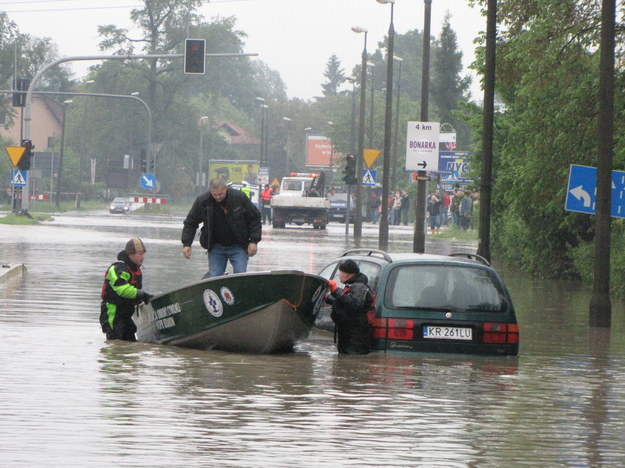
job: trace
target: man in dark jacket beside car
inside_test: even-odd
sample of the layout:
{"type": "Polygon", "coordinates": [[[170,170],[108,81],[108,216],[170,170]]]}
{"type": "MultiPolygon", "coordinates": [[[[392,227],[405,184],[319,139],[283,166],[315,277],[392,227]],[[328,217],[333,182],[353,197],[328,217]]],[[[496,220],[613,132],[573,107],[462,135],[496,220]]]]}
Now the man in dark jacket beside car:
{"type": "Polygon", "coordinates": [[[367,276],[361,273],[355,261],[349,259],[342,261],[339,265],[339,280],[346,286],[342,289],[338,287],[335,281],[329,280],[330,292],[326,297],[326,302],[332,305],[331,317],[335,324],[338,340],[337,347],[340,354],[368,354],[370,350],[370,328],[367,315],[373,304],[374,300],[373,293],[369,287],[367,276]]]}
{"type": "Polygon", "coordinates": [[[219,177],[210,181],[208,192],[197,197],[185,220],[181,238],[183,246],[183,256],[188,259],[191,257],[191,246],[198,228],[201,223],[200,242],[201,246],[208,250],[208,271],[204,278],[224,275],[228,260],[232,265],[234,273],[241,273],[247,270],[248,259],[257,253],[257,245],[262,236],[261,214],[248,197],[242,192],[227,186],[225,181],[219,177]]]}

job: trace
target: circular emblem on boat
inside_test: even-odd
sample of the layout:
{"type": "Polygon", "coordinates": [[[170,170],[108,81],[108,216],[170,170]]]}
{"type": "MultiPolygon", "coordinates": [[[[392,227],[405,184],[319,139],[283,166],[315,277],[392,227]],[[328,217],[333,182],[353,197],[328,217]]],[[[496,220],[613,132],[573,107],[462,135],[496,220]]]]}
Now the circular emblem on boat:
{"type": "Polygon", "coordinates": [[[223,313],[223,305],[218,295],[213,291],[208,289],[203,292],[203,299],[206,307],[210,314],[216,317],[220,317],[223,313]]]}
{"type": "Polygon", "coordinates": [[[234,305],[235,300],[234,296],[230,289],[224,286],[220,289],[220,293],[222,298],[226,304],[230,305],[234,305]]]}

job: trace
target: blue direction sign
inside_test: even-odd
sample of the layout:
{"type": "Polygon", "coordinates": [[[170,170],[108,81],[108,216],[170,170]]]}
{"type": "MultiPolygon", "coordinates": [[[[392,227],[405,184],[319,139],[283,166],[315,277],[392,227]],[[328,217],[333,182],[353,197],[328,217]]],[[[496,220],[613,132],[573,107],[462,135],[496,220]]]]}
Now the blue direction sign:
{"type": "Polygon", "coordinates": [[[150,190],[154,190],[157,185],[157,181],[155,175],[154,175],[150,173],[143,173],[140,179],[140,185],[143,189],[150,190]]]}
{"type": "Polygon", "coordinates": [[[27,176],[28,172],[25,170],[12,169],[11,174],[11,178],[10,185],[13,186],[26,186],[27,176]]]}
{"type": "MultiPolygon", "coordinates": [[[[597,168],[578,165],[570,165],[569,180],[565,205],[565,210],[591,214],[595,214],[596,196],[596,180],[597,168]]],[[[611,217],[625,218],[625,172],[621,171],[612,171],[611,194],[611,217]]]]}
{"type": "Polygon", "coordinates": [[[364,169],[362,172],[362,185],[367,186],[373,186],[373,188],[376,184],[377,172],[377,170],[369,169],[364,169]]]}

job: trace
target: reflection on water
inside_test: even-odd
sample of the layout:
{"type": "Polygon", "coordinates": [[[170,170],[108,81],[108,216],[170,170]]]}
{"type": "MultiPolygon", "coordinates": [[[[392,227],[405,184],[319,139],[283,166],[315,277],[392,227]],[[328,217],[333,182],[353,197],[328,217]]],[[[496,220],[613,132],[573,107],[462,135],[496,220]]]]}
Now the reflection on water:
{"type": "MultiPolygon", "coordinates": [[[[146,288],[157,293],[197,279],[206,269],[206,257],[197,248],[190,262],[181,257],[179,240],[180,220],[161,221],[105,216],[98,218],[62,218],[51,225],[20,229],[0,225],[0,250],[4,262],[25,262],[29,269],[25,277],[0,284],[0,383],[0,458],[3,466],[228,466],[489,466],[622,466],[625,462],[622,446],[625,415],[625,349],[622,304],[614,304],[612,330],[587,328],[589,292],[576,283],[534,280],[501,268],[514,300],[521,327],[521,350],[517,358],[388,354],[339,357],[329,336],[314,333],[307,341],[298,344],[294,353],[265,356],[192,350],[141,343],[104,342],[97,323],[100,285],[105,270],[129,236],[143,236],[148,248],[145,272],[146,288]]],[[[300,229],[266,232],[257,257],[250,262],[251,269],[294,268],[316,273],[324,263],[350,246],[341,235],[345,226],[335,225],[326,232],[300,229]]],[[[392,250],[411,251],[412,231],[391,231],[392,250]]],[[[428,239],[427,250],[443,253],[475,247],[428,239]]],[[[365,230],[364,246],[375,247],[375,230],[365,230]]]]}

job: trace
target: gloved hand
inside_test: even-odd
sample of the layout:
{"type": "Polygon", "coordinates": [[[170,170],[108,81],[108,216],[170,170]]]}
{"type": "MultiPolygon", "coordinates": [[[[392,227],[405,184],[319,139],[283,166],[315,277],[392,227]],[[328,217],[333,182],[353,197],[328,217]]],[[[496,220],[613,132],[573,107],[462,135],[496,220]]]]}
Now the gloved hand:
{"type": "Polygon", "coordinates": [[[330,288],[330,291],[333,292],[337,290],[338,288],[337,284],[334,280],[330,280],[329,279],[328,284],[330,288]]]}
{"type": "Polygon", "coordinates": [[[136,300],[145,304],[149,304],[153,296],[154,295],[149,294],[142,290],[139,290],[137,296],[136,300]]]}

